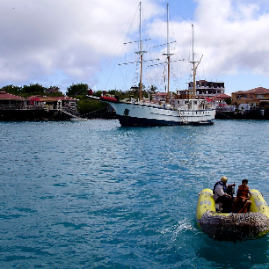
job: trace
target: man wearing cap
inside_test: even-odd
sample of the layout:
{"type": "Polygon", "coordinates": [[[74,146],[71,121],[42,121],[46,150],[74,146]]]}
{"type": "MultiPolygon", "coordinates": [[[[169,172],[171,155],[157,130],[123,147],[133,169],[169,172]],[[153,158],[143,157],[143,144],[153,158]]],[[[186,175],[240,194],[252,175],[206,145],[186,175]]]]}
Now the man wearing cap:
{"type": "Polygon", "coordinates": [[[233,201],[232,196],[227,193],[227,188],[230,186],[234,186],[234,184],[226,186],[227,181],[227,177],[223,176],[221,179],[221,181],[219,181],[214,185],[213,192],[214,196],[213,197],[216,203],[222,203],[223,205],[223,211],[221,212],[226,212],[226,213],[231,211],[231,206],[233,201]]]}

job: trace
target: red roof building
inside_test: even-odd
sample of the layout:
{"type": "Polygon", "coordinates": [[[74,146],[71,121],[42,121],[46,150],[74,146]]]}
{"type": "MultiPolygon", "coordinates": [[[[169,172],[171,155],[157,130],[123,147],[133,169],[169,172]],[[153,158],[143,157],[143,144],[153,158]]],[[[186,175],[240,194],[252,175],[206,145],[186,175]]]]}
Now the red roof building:
{"type": "Polygon", "coordinates": [[[7,93],[4,91],[0,91],[0,109],[19,109],[23,108],[24,100],[24,98],[7,93]]]}
{"type": "Polygon", "coordinates": [[[211,98],[216,101],[221,100],[223,100],[231,98],[232,97],[226,94],[221,94],[217,95],[211,98]]]}
{"type": "Polygon", "coordinates": [[[244,104],[248,104],[251,107],[263,107],[267,105],[269,105],[269,89],[267,89],[263,87],[259,87],[246,91],[239,91],[232,93],[232,104],[236,105],[237,106],[244,104]]]}
{"type": "Polygon", "coordinates": [[[9,101],[7,100],[16,101],[20,101],[24,100],[24,98],[17,96],[16,96],[12,94],[7,93],[4,91],[0,91],[0,101],[4,101],[2,100],[9,101]]]}
{"type": "Polygon", "coordinates": [[[56,97],[46,96],[36,95],[38,96],[33,96],[26,98],[7,93],[4,91],[0,91],[0,109],[41,109],[49,107],[49,109],[58,109],[60,105],[60,107],[67,107],[71,106],[76,107],[78,99],[70,97],[64,96],[56,97]]]}

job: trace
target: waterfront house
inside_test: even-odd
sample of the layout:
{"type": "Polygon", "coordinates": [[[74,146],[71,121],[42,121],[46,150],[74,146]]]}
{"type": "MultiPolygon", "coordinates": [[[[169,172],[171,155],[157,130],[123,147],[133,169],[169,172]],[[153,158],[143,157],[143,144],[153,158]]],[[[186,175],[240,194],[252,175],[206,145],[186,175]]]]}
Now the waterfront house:
{"type": "Polygon", "coordinates": [[[27,98],[25,98],[11,94],[7,93],[4,91],[0,91],[0,109],[43,109],[48,107],[51,109],[60,109],[63,107],[71,107],[76,108],[78,99],[66,96],[50,97],[52,96],[40,96],[42,95],[31,96],[27,98]]]}
{"type": "Polygon", "coordinates": [[[244,110],[251,110],[249,109],[260,107],[264,107],[269,105],[269,89],[263,88],[264,87],[259,87],[246,91],[241,91],[233,92],[232,95],[232,104],[236,106],[239,110],[243,109],[244,110]]]}
{"type": "Polygon", "coordinates": [[[0,91],[0,120],[65,120],[71,117],[78,115],[77,107],[77,103],[78,99],[65,96],[55,97],[47,96],[43,96],[39,95],[26,98],[7,93],[4,91],[0,91]]]}
{"type": "Polygon", "coordinates": [[[63,108],[76,108],[78,99],[66,96],[55,97],[49,96],[44,96],[36,95],[38,96],[33,96],[29,97],[29,101],[28,103],[30,106],[41,107],[42,109],[59,110],[63,108]]]}
{"type": "Polygon", "coordinates": [[[22,98],[22,97],[7,93],[6,91],[0,91],[0,109],[18,109],[23,108],[24,105],[26,105],[26,102],[24,98],[22,98]]]}

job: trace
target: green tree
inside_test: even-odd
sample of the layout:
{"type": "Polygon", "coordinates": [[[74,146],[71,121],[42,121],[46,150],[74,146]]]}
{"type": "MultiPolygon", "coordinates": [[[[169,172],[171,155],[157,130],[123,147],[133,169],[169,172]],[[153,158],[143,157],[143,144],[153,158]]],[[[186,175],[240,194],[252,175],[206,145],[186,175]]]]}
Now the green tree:
{"type": "Polygon", "coordinates": [[[100,97],[101,96],[103,92],[101,91],[96,91],[94,94],[95,96],[100,97]]]}
{"type": "Polygon", "coordinates": [[[86,96],[88,93],[88,84],[78,83],[77,84],[73,84],[67,88],[67,90],[66,94],[71,97],[77,97],[78,95],[82,96],[86,96]]]}
{"type": "Polygon", "coordinates": [[[46,89],[47,88],[44,88],[41,84],[40,86],[37,82],[37,84],[30,84],[30,86],[26,85],[25,84],[22,88],[22,95],[26,97],[33,95],[44,95],[44,93],[46,89]]]}
{"type": "Polygon", "coordinates": [[[154,85],[151,85],[149,88],[149,90],[151,94],[155,94],[155,93],[157,89],[158,88],[154,85]]]}
{"type": "Polygon", "coordinates": [[[1,90],[11,94],[17,95],[21,95],[21,89],[22,91],[21,87],[15,86],[12,84],[10,85],[8,85],[1,88],[1,90]]]}
{"type": "Polygon", "coordinates": [[[114,90],[110,90],[109,89],[108,94],[113,95],[117,94],[116,93],[116,91],[114,90]]]}
{"type": "Polygon", "coordinates": [[[65,95],[61,92],[59,87],[55,86],[51,86],[45,90],[45,95],[49,96],[60,97],[58,96],[63,96],[65,95]]]}
{"type": "Polygon", "coordinates": [[[87,100],[79,100],[77,104],[77,107],[80,114],[82,115],[96,111],[101,109],[107,106],[105,103],[90,99],[85,99],[87,100]]]}
{"type": "Polygon", "coordinates": [[[46,94],[49,96],[56,97],[60,97],[65,95],[61,92],[55,92],[57,93],[46,94]]]}
{"type": "Polygon", "coordinates": [[[11,84],[12,85],[8,85],[1,88],[2,91],[6,91],[8,93],[16,95],[21,95],[25,97],[27,97],[33,95],[38,95],[57,96],[62,96],[64,95],[60,90],[59,92],[59,87],[55,86],[50,86],[49,88],[43,87],[43,86],[39,84],[35,84],[25,85],[23,87],[15,86],[11,84]]]}

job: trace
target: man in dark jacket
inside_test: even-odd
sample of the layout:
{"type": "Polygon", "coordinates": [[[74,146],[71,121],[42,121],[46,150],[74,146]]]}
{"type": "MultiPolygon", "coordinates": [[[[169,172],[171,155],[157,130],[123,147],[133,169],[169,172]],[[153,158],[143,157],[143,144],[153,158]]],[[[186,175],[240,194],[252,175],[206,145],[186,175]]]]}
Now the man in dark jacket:
{"type": "Polygon", "coordinates": [[[227,213],[231,211],[231,206],[233,201],[233,197],[227,193],[227,188],[230,186],[234,186],[234,184],[226,186],[228,178],[224,176],[221,179],[221,181],[218,181],[214,186],[213,192],[214,196],[213,196],[216,203],[222,203],[223,205],[223,211],[220,207],[220,211],[225,212],[227,213]]]}

